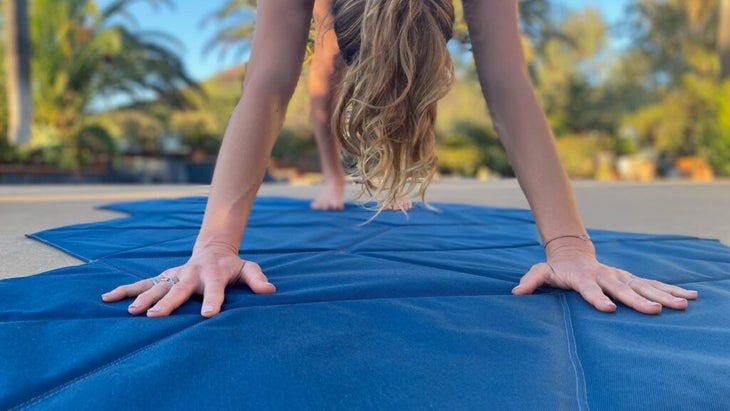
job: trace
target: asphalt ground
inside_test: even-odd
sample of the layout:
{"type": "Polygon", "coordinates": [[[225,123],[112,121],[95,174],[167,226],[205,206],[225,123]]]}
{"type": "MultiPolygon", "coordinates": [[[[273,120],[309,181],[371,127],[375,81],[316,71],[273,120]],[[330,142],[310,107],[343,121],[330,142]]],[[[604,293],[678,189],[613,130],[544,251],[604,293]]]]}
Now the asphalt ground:
{"type": "MultiPolygon", "coordinates": [[[[0,278],[6,278],[31,275],[53,269],[83,263],[75,258],[40,242],[27,238],[25,234],[61,226],[120,218],[119,213],[96,209],[103,204],[154,198],[172,198],[207,194],[209,186],[191,185],[31,185],[21,186],[0,186],[0,278]]],[[[682,181],[667,181],[648,183],[577,181],[572,184],[586,227],[609,230],[663,234],[678,234],[717,239],[730,246],[730,181],[707,183],[694,183],[682,181]]],[[[459,179],[446,179],[434,182],[430,188],[427,197],[429,201],[508,207],[527,208],[528,204],[515,180],[494,180],[482,181],[459,179]]],[[[300,186],[284,184],[264,184],[259,191],[259,196],[286,196],[300,198],[314,198],[319,190],[318,186],[300,186]]],[[[352,200],[358,192],[360,186],[352,185],[347,188],[347,198],[352,200]]]]}

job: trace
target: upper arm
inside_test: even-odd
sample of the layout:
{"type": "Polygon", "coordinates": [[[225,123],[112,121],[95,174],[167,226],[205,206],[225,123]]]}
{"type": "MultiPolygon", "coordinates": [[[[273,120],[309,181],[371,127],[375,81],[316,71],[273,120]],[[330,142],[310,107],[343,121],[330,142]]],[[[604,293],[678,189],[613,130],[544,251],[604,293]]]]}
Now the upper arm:
{"type": "Polygon", "coordinates": [[[249,63],[246,75],[246,85],[250,84],[267,88],[274,92],[278,92],[288,95],[287,100],[296,86],[301,69],[312,16],[313,0],[259,0],[257,10],[257,20],[249,63]]]}

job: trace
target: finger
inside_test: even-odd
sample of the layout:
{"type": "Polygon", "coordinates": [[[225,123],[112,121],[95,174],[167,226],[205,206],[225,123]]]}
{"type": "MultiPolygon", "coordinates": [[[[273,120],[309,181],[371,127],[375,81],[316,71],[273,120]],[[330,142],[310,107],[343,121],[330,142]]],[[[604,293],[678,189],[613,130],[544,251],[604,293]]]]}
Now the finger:
{"type": "Polygon", "coordinates": [[[658,303],[664,306],[679,310],[687,309],[688,303],[687,299],[676,296],[657,287],[657,284],[663,284],[659,282],[635,278],[630,280],[627,284],[630,287],[637,293],[647,299],[658,303]]]}
{"type": "Polygon", "coordinates": [[[174,285],[166,287],[166,292],[152,307],[147,310],[147,317],[162,317],[170,315],[174,310],[178,308],[184,303],[189,300],[191,296],[195,293],[197,286],[196,281],[188,279],[181,281],[174,285]]]}
{"type": "Polygon", "coordinates": [[[512,289],[512,294],[519,295],[531,294],[539,287],[547,283],[552,271],[547,263],[543,263],[533,265],[529,271],[521,278],[519,285],[518,285],[512,289]]]}
{"type": "Polygon", "coordinates": [[[128,308],[129,313],[135,315],[143,313],[165,296],[165,295],[170,289],[171,285],[165,282],[160,282],[137,296],[128,308]]]}
{"type": "Polygon", "coordinates": [[[243,283],[245,283],[255,294],[271,294],[276,292],[275,286],[269,282],[267,278],[263,273],[259,265],[251,261],[246,261],[243,266],[240,273],[240,277],[243,283]]]}
{"type": "Polygon", "coordinates": [[[224,300],[226,284],[220,276],[212,275],[204,278],[204,292],[203,303],[201,309],[201,315],[208,318],[218,314],[220,311],[224,300]]]}
{"type": "Polygon", "coordinates": [[[696,299],[698,296],[698,291],[685,289],[674,285],[670,285],[659,281],[653,280],[646,280],[654,286],[654,287],[672,295],[676,297],[692,300],[696,299]]]}
{"type": "Polygon", "coordinates": [[[620,281],[614,277],[599,277],[599,281],[601,282],[601,286],[605,292],[624,304],[644,314],[659,314],[662,309],[662,304],[642,296],[633,289],[633,283],[641,280],[637,278],[632,279],[627,282],[620,281]]]}
{"type": "Polygon", "coordinates": [[[102,294],[102,300],[106,302],[114,302],[131,297],[135,297],[150,289],[154,285],[150,279],[145,279],[134,283],[117,287],[109,292],[102,294]]]}
{"type": "Polygon", "coordinates": [[[591,280],[585,279],[582,283],[578,284],[573,287],[584,299],[587,302],[600,311],[605,312],[615,312],[617,308],[616,304],[608,297],[597,283],[591,280]]]}

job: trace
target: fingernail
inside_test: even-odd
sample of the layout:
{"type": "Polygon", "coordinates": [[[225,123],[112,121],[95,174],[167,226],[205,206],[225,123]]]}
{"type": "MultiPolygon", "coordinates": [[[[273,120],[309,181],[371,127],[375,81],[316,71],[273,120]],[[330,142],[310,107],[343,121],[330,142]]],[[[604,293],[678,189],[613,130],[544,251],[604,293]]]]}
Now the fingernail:
{"type": "Polygon", "coordinates": [[[105,297],[109,295],[108,291],[107,293],[104,293],[100,296],[105,297]]]}
{"type": "Polygon", "coordinates": [[[673,299],[675,300],[673,301],[678,302],[686,302],[686,299],[678,297],[677,297],[673,299]]]}
{"type": "Polygon", "coordinates": [[[646,304],[652,306],[660,306],[661,304],[657,302],[649,300],[647,300],[646,304]]]}
{"type": "Polygon", "coordinates": [[[605,305],[610,306],[614,308],[617,308],[616,304],[609,300],[605,300],[604,303],[605,305]]]}
{"type": "Polygon", "coordinates": [[[214,310],[214,308],[212,304],[206,304],[203,306],[202,313],[204,314],[208,314],[213,312],[214,310]]]}
{"type": "Polygon", "coordinates": [[[134,304],[131,305],[127,308],[132,309],[137,309],[138,307],[138,305],[134,304]]]}
{"type": "Polygon", "coordinates": [[[159,312],[159,309],[154,307],[149,309],[146,311],[149,313],[155,313],[159,312]]]}
{"type": "Polygon", "coordinates": [[[519,289],[523,286],[521,284],[516,286],[511,290],[514,291],[519,289]]]}

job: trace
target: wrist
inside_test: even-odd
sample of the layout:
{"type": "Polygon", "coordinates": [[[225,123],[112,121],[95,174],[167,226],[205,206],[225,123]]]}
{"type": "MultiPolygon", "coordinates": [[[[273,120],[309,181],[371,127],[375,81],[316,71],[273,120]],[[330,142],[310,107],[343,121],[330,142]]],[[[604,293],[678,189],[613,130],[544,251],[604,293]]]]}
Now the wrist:
{"type": "Polygon", "coordinates": [[[567,253],[578,253],[595,255],[595,247],[590,237],[586,234],[581,234],[577,235],[565,235],[553,237],[545,242],[544,246],[545,252],[548,257],[556,256],[567,253]]]}
{"type": "Polygon", "coordinates": [[[211,251],[235,254],[238,254],[239,249],[239,245],[228,241],[218,239],[210,238],[198,237],[193,247],[192,253],[195,254],[205,251],[211,251]]]}
{"type": "Polygon", "coordinates": [[[211,219],[207,221],[204,220],[193,247],[193,254],[205,250],[217,250],[230,253],[238,253],[243,233],[238,228],[239,225],[229,219],[221,219],[218,221],[211,219]]]}

